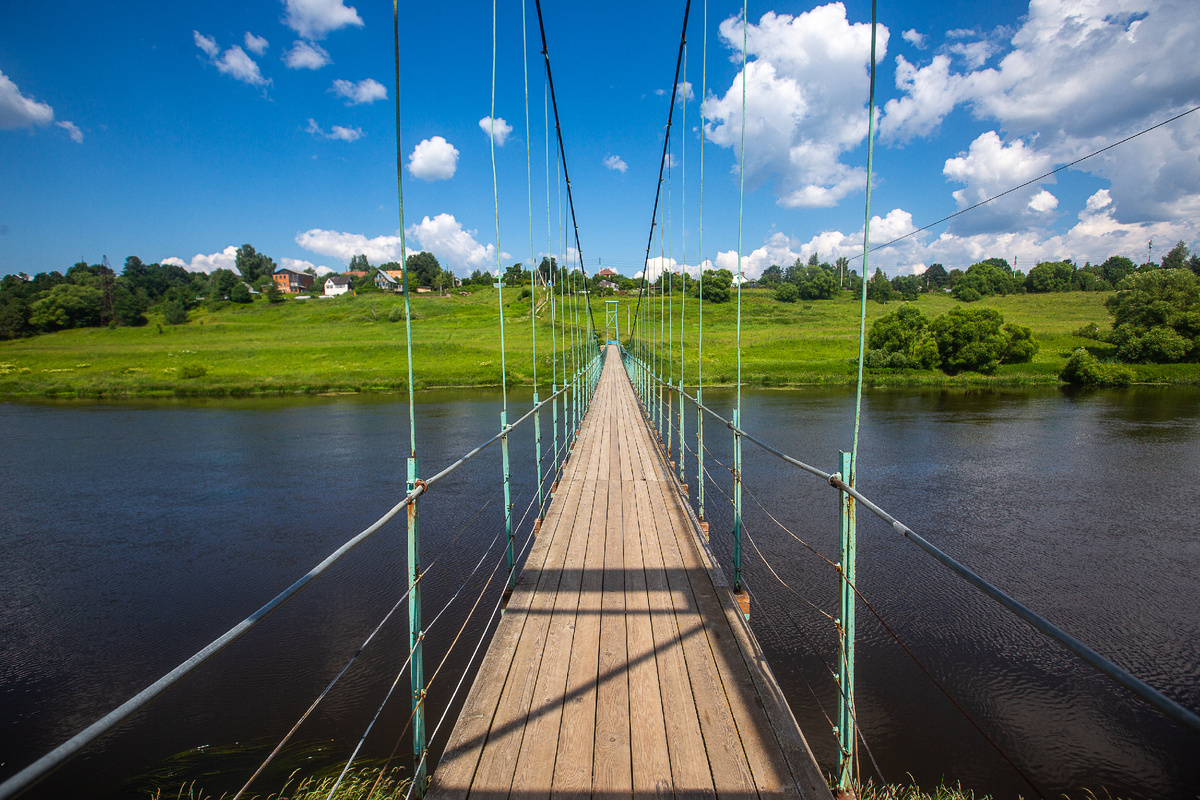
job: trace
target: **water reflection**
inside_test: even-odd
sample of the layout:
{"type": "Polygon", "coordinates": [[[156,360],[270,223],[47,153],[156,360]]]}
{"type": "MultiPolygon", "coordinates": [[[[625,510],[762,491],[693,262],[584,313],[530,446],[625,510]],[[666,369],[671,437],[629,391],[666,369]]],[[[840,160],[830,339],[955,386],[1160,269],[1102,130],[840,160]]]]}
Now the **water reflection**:
{"type": "MultiPolygon", "coordinates": [[[[4,776],[72,734],[176,664],[280,590],[399,498],[408,451],[407,408],[399,397],[333,397],[184,403],[0,405],[0,439],[9,458],[0,463],[0,545],[0,682],[5,696],[0,738],[4,776]]],[[[915,529],[1060,625],[1191,708],[1200,708],[1200,616],[1194,607],[1200,566],[1200,527],[1193,512],[1200,500],[1200,392],[1172,388],[1101,392],[893,390],[866,393],[859,487],[915,529]]],[[[1047,796],[1088,788],[1124,797],[1191,797],[1200,781],[1194,741],[953,578],[886,527],[860,517],[859,583],[872,604],[933,675],[1047,796]]],[[[398,525],[353,553],[334,571],[129,726],[40,789],[43,795],[136,796],[128,781],[168,757],[204,746],[272,746],[403,591],[404,541],[398,525]]],[[[781,587],[747,546],[746,577],[755,596],[753,624],[823,767],[830,769],[836,754],[825,716],[836,707],[830,668],[835,664],[837,588],[829,567],[779,526],[836,562],[836,495],[825,485],[746,445],[746,532],[791,588],[781,587]]],[[[872,752],[887,776],[932,785],[943,776],[1002,798],[1033,793],[866,610],[860,606],[860,720],[872,752]]],[[[493,449],[440,485],[421,505],[426,561],[433,561],[425,594],[430,619],[502,531],[499,450],[493,449]]],[[[744,426],[783,450],[830,471],[850,441],[854,398],[844,390],[746,391],[744,426]]],[[[406,631],[401,612],[303,730],[295,750],[312,765],[344,760],[404,658],[406,631]]],[[[499,429],[499,392],[428,392],[417,411],[422,473],[430,475],[499,429]]],[[[729,565],[731,439],[723,427],[707,422],[708,511],[717,556],[729,565]]],[[[529,429],[512,438],[518,518],[533,498],[529,429]]],[[[401,701],[385,716],[367,755],[386,757],[409,711],[401,701]]],[[[464,617],[453,609],[426,642],[432,663],[445,652],[464,617]]],[[[234,777],[204,783],[211,792],[233,787],[246,755],[220,761],[234,777]]],[[[705,400],[722,413],[732,408],[732,393],[709,390],[705,400]]],[[[463,589],[472,598],[488,581],[493,559],[463,589]]],[[[443,682],[430,697],[435,712],[446,704],[452,685],[443,682]]],[[[462,636],[472,642],[488,624],[476,619],[462,636]]],[[[512,394],[512,407],[528,406],[528,395],[512,394]]],[[[465,653],[445,668],[457,675],[465,653]]],[[[546,414],[542,441],[552,442],[546,414]]]]}

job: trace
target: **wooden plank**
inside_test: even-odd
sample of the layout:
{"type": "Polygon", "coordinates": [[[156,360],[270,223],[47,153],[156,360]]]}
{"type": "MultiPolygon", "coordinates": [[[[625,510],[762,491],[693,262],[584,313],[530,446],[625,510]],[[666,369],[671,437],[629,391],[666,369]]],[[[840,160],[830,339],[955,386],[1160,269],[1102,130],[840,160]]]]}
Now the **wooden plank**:
{"type": "Polygon", "coordinates": [[[603,562],[607,509],[607,481],[596,481],[596,502],[593,511],[574,638],[572,644],[565,697],[552,784],[553,794],[572,798],[590,798],[595,724],[597,663],[599,643],[602,581],[602,571],[593,566],[603,562]]]}
{"type": "MultiPolygon", "coordinates": [[[[671,598],[657,537],[654,516],[651,510],[647,482],[635,484],[641,546],[648,594],[649,615],[653,637],[666,736],[669,744],[668,753],[675,795],[682,798],[708,798],[714,794],[713,782],[680,641],[681,634],[670,602],[671,598]]],[[[694,629],[683,632],[688,636],[697,635],[694,629]]]]}
{"type": "MultiPolygon", "coordinates": [[[[708,550],[700,544],[694,526],[689,524],[687,530],[678,533],[681,549],[694,555],[694,566],[707,572],[716,591],[708,598],[700,598],[700,608],[711,620],[723,615],[732,635],[718,638],[715,642],[723,658],[730,668],[726,674],[735,675],[748,706],[742,713],[751,717],[765,715],[777,748],[784,759],[799,796],[811,800],[832,800],[832,794],[804,736],[791,711],[758,643],[730,592],[717,584],[714,575],[720,578],[720,568],[708,550]],[[736,668],[739,658],[744,666],[744,673],[736,668]],[[690,547],[684,548],[685,536],[690,547]]],[[[771,749],[771,742],[764,742],[764,749],[771,749]]],[[[752,723],[761,727],[761,719],[752,723]]]]}
{"type": "Polygon", "coordinates": [[[704,631],[705,621],[698,613],[677,546],[670,530],[671,520],[662,500],[661,487],[648,486],[664,565],[680,631],[694,630],[696,635],[682,637],[681,642],[707,754],[718,796],[733,795],[749,796],[755,792],[753,777],[736,727],[733,722],[725,691],[704,631]]]}
{"type": "Polygon", "coordinates": [[[564,573],[553,607],[542,664],[538,674],[533,703],[528,716],[528,724],[518,757],[512,794],[525,800],[539,800],[550,796],[571,653],[576,624],[582,577],[585,571],[593,508],[596,501],[595,482],[589,484],[590,491],[581,501],[564,566],[564,573]]]}
{"type": "MultiPolygon", "coordinates": [[[[592,773],[592,792],[614,800],[632,795],[632,775],[630,741],[630,712],[625,592],[622,484],[612,479],[608,484],[608,509],[603,563],[603,593],[601,599],[600,638],[599,645],[594,753],[592,773]]],[[[615,439],[616,425],[610,425],[608,433],[615,439]]],[[[619,454],[619,447],[612,447],[613,454],[619,454]]]]}
{"type": "MultiPolygon", "coordinates": [[[[674,796],[671,774],[671,764],[651,619],[651,607],[642,552],[642,524],[638,511],[638,486],[631,482],[626,488],[622,510],[625,563],[626,628],[627,632],[631,751],[633,791],[637,798],[668,798],[674,796]]],[[[628,464],[640,459],[627,446],[625,460],[628,464]]],[[[623,423],[622,429],[628,443],[629,428],[623,423]]],[[[629,419],[626,415],[621,422],[628,423],[629,419]]]]}

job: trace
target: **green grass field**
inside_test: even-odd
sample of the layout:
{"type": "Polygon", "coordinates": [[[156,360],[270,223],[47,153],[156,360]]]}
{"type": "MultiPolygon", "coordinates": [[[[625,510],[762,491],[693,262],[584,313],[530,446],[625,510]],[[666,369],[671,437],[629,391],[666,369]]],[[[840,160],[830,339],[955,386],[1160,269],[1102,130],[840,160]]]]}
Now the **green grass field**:
{"type": "MultiPolygon", "coordinates": [[[[388,321],[393,308],[403,303],[398,295],[367,294],[362,296],[265,303],[193,311],[184,326],[159,325],[155,317],[143,328],[79,329],[0,343],[0,396],[60,397],[187,396],[400,391],[408,386],[404,323],[388,321]]],[[[854,383],[859,304],[847,294],[835,300],[785,304],[774,301],[769,290],[759,289],[743,293],[743,377],[746,384],[771,387],[854,383]]],[[[496,289],[473,287],[470,297],[413,295],[414,381],[416,388],[494,386],[501,382],[501,354],[496,289]]],[[[1067,357],[1077,347],[1090,346],[1103,356],[1104,348],[1070,333],[1089,322],[1106,329],[1110,323],[1101,292],[987,297],[979,303],[997,308],[1007,320],[1031,327],[1041,348],[1033,363],[1004,366],[993,377],[970,374],[951,377],[938,372],[870,372],[867,377],[871,385],[940,385],[951,386],[1054,384],[1067,357]]],[[[736,302],[704,306],[704,385],[731,384],[736,378],[736,302]]],[[[505,290],[506,359],[510,383],[529,385],[533,378],[530,301],[518,299],[519,291],[505,290]]],[[[1200,364],[1135,366],[1141,383],[1200,383],[1200,364]]],[[[551,376],[549,307],[538,302],[538,383],[548,387],[551,376]]],[[[698,327],[697,302],[689,297],[685,313],[684,336],[687,383],[695,383],[698,327]]],[[[958,303],[944,295],[922,296],[916,303],[931,318],[958,303]]],[[[624,338],[629,309],[637,298],[619,297],[618,315],[624,338]]],[[[898,305],[869,302],[868,323],[898,305]]],[[[605,326],[604,299],[591,298],[597,326],[605,326]]],[[[674,311],[678,346],[678,296],[674,311]]],[[[643,301],[655,306],[655,323],[659,297],[643,301]]],[[[580,298],[580,320],[586,311],[580,298]]]]}

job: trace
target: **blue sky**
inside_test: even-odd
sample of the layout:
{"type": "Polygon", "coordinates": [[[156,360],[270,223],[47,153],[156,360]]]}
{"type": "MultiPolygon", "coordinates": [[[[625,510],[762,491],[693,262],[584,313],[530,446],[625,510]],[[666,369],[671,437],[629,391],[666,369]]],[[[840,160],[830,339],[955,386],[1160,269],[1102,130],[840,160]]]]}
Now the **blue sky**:
{"type": "MultiPolygon", "coordinates": [[[[232,264],[232,248],[248,242],[283,265],[341,268],[357,252],[378,263],[398,255],[391,5],[324,0],[267,0],[247,3],[7,4],[0,19],[0,273],[64,270],[79,259],[120,263],[129,255],[206,270],[232,264]]],[[[1037,0],[1031,3],[930,4],[881,3],[873,242],[889,240],[1200,104],[1200,62],[1192,56],[1200,27],[1193,0],[1037,0]]],[[[745,208],[741,250],[747,275],[817,253],[824,260],[862,252],[870,3],[753,2],[749,4],[745,208]]],[[[543,7],[586,270],[605,264],[632,275],[643,267],[683,3],[547,3],[543,7]]],[[[1200,239],[1200,112],[871,257],[891,275],[1001,255],[1027,269],[1039,260],[1068,257],[1095,262],[1115,253],[1143,260],[1150,240],[1157,260],[1175,241],[1200,239]]],[[[461,274],[498,263],[489,137],[480,121],[491,115],[492,19],[490,4],[401,3],[401,97],[406,237],[410,250],[426,249],[461,274]]],[[[652,246],[651,274],[665,264],[737,266],[738,144],[741,132],[741,6],[714,0],[694,0],[688,38],[686,103],[676,121],[669,209],[664,185],[662,236],[652,246]],[[701,101],[706,117],[703,254],[699,251],[701,101]]],[[[498,3],[495,116],[504,122],[495,147],[500,205],[499,260],[503,266],[531,258],[526,142],[532,154],[533,256],[564,250],[554,175],[548,232],[544,80],[533,0],[527,7],[528,48],[523,50],[520,2],[498,3]],[[528,57],[531,129],[526,129],[522,61],[528,57]]]]}

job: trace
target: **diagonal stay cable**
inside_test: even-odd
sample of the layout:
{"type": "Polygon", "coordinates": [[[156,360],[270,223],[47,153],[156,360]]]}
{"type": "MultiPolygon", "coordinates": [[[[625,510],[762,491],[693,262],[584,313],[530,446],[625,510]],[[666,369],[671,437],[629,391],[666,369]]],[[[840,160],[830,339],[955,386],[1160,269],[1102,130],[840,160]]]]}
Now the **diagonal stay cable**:
{"type": "MultiPolygon", "coordinates": [[[[411,594],[417,583],[413,583],[366,638],[342,668],[333,678],[289,731],[234,796],[232,800],[239,800],[251,785],[282,750],[302,725],[344,675],[398,608],[411,594]]],[[[461,528],[443,552],[451,550],[461,536],[466,531],[491,503],[500,492],[498,488],[483,504],[475,514],[461,528]]],[[[423,570],[420,577],[422,581],[441,557],[441,553],[423,570]]],[[[470,579],[474,571],[463,579],[464,586],[470,579]]]]}

